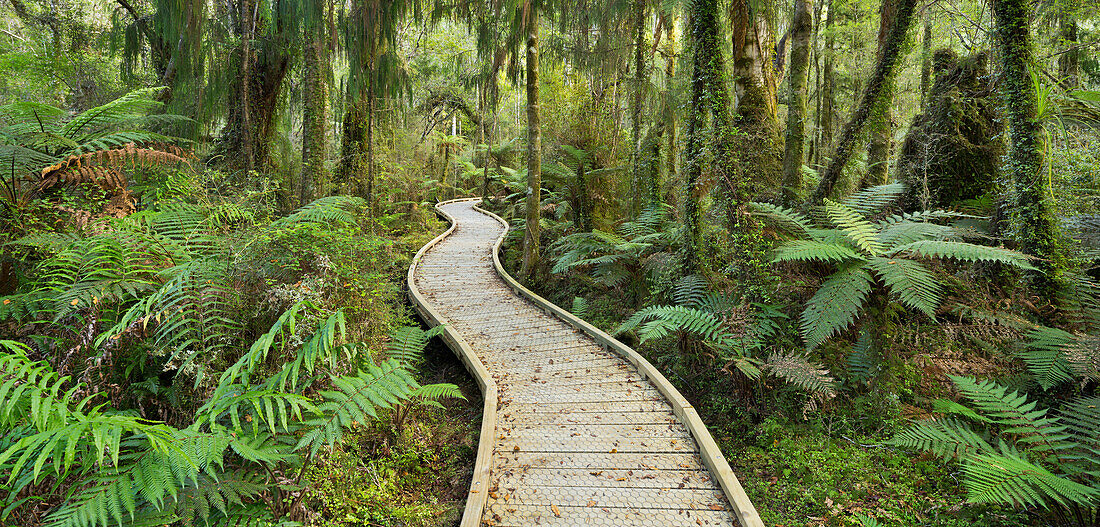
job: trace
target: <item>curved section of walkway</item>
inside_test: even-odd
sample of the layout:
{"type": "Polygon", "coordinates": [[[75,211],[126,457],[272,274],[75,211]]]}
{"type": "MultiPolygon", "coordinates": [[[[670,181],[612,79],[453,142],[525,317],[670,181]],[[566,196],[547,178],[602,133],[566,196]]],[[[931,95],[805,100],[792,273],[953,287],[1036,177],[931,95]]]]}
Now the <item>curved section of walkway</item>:
{"type": "Polygon", "coordinates": [[[507,526],[640,525],[763,525],[696,415],[661,375],[631,350],[563,313],[558,316],[517,292],[518,285],[500,276],[494,263],[495,246],[506,230],[504,222],[475,208],[476,199],[443,203],[438,208],[453,220],[453,227],[421,252],[410,271],[410,294],[430,323],[448,324],[448,343],[460,354],[475,376],[488,374],[492,380],[483,380],[483,392],[496,394],[495,406],[485,401],[489,415],[482,432],[479,460],[463,527],[475,524],[507,526]]]}

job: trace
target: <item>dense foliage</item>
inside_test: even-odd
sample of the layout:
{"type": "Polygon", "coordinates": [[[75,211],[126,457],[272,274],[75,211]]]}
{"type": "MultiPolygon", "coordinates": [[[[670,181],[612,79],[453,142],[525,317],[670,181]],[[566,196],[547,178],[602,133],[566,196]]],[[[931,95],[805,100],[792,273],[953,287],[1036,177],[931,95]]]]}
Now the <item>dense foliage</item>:
{"type": "Polygon", "coordinates": [[[702,414],[768,525],[1100,525],[1098,385],[1100,381],[1100,69],[1096,1],[730,0],[571,2],[544,0],[225,0],[9,0],[0,14],[0,525],[450,525],[462,507],[477,439],[477,389],[428,332],[414,326],[400,293],[410,255],[441,228],[429,209],[438,200],[475,195],[511,222],[504,262],[531,287],[636,347],[673,380],[702,414]]]}

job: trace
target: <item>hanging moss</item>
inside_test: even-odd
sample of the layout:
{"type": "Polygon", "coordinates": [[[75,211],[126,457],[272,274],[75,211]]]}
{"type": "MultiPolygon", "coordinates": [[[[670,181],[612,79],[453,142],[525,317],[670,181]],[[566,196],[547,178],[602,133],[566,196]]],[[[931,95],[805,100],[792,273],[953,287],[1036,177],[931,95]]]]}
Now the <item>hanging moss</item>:
{"type": "Polygon", "coordinates": [[[898,179],[906,184],[908,190],[902,205],[908,210],[948,207],[959,202],[978,198],[995,185],[1001,159],[1004,153],[1003,126],[999,119],[998,100],[988,66],[987,53],[979,53],[960,60],[952,49],[939,49],[933,56],[935,80],[929,92],[923,114],[916,115],[904,141],[898,159],[898,179]]]}

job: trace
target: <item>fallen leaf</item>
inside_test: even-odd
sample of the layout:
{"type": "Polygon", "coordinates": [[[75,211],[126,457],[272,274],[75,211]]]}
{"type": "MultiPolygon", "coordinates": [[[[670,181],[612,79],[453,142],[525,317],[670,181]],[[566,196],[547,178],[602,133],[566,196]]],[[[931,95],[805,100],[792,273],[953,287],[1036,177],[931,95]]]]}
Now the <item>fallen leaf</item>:
{"type": "Polygon", "coordinates": [[[708,507],[712,510],[719,511],[725,510],[723,506],[719,504],[712,504],[708,507]]]}
{"type": "Polygon", "coordinates": [[[561,514],[559,509],[553,504],[551,504],[551,509],[553,513],[554,513],[556,517],[561,517],[561,514]]]}

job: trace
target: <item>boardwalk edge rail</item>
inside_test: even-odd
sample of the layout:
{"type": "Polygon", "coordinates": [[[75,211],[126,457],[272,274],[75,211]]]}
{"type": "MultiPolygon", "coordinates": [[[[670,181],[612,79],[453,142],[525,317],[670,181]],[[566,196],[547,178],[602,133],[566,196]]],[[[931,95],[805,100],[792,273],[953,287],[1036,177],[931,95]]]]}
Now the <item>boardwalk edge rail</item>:
{"type": "MultiPolygon", "coordinates": [[[[467,342],[458,335],[451,327],[444,325],[442,339],[465,365],[480,387],[483,397],[482,423],[476,459],[468,496],[459,527],[479,527],[488,497],[488,486],[492,455],[493,437],[496,427],[498,397],[497,386],[485,366],[467,342]]],[[[437,207],[449,203],[470,200],[466,198],[446,201],[439,203],[434,210],[450,222],[450,227],[444,232],[422,247],[414,257],[407,274],[408,293],[411,303],[428,325],[434,327],[446,323],[446,319],[433,309],[418,288],[415,281],[415,273],[420,260],[427,251],[451,234],[457,225],[453,218],[437,207]]],[[[501,236],[502,241],[507,230],[501,236]]]]}
{"type": "Polygon", "coordinates": [[[638,368],[639,372],[650,380],[670,402],[676,415],[680,418],[696,440],[704,463],[716,478],[729,500],[742,527],[764,527],[760,517],[710,433],[694,408],[660,372],[636,351],[599,329],[524,287],[503,269],[499,256],[501,246],[510,227],[507,221],[492,212],[475,206],[475,209],[495,219],[504,226],[504,232],[493,247],[493,260],[496,271],[512,289],[541,308],[547,313],[560,319],[587,334],[608,349],[618,353],[638,368]]]}

